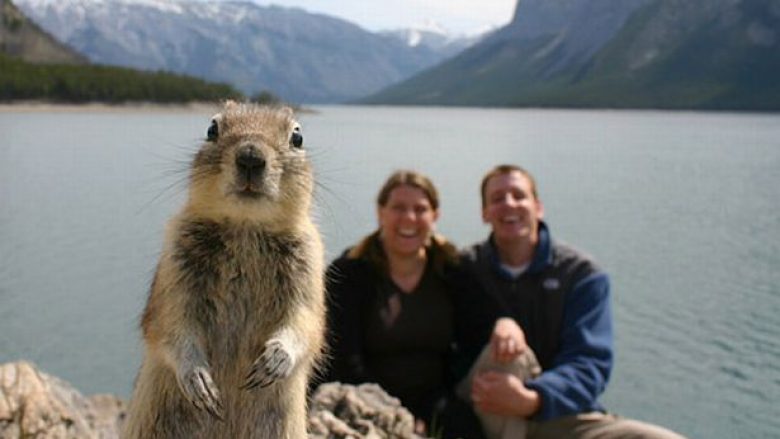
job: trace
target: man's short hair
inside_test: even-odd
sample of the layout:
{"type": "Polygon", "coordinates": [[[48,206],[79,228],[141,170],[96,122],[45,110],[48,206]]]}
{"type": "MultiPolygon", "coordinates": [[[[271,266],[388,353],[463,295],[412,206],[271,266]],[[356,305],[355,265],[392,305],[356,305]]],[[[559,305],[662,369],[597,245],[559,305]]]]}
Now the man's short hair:
{"type": "Polygon", "coordinates": [[[517,172],[527,178],[530,183],[532,193],[535,199],[538,199],[536,183],[534,177],[526,170],[520,166],[508,164],[501,164],[490,170],[482,179],[480,190],[481,199],[483,208],[486,206],[487,202],[485,191],[489,180],[494,177],[499,175],[508,174],[512,172],[517,172]]]}

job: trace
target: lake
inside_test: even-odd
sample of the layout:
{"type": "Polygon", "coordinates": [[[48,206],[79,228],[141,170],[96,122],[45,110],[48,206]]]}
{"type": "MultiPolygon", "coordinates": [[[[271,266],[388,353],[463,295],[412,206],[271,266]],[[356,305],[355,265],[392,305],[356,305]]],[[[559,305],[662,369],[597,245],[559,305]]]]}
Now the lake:
{"type": "MultiPolygon", "coordinates": [[[[552,235],[593,255],[611,275],[616,337],[616,367],[603,403],[618,414],[662,424],[693,438],[768,438],[780,435],[777,406],[780,402],[780,115],[641,111],[593,111],[323,106],[301,116],[306,146],[315,165],[318,182],[316,216],[324,236],[329,260],[376,227],[374,199],[381,184],[393,169],[413,168],[429,175],[440,189],[443,212],[437,229],[462,246],[483,239],[489,231],[480,218],[478,187],[482,175],[496,163],[522,164],[536,176],[552,235]]],[[[128,398],[141,356],[139,318],[160,249],[164,224],[185,199],[187,163],[206,132],[211,114],[207,111],[46,111],[0,111],[0,362],[28,359],[45,371],[69,381],[86,394],[111,392],[128,398]]]]}

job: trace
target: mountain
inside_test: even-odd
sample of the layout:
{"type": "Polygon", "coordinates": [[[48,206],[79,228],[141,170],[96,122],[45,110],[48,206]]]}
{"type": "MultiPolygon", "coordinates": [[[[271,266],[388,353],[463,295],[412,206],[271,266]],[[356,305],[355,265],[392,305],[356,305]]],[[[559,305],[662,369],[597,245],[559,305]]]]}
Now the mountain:
{"type": "Polygon", "coordinates": [[[160,72],[142,72],[125,68],[91,65],[85,58],[59,42],[39,28],[8,0],[0,0],[0,102],[10,102],[22,100],[38,100],[64,102],[104,102],[117,103],[133,101],[169,103],[173,102],[214,101],[230,97],[241,98],[241,94],[229,85],[208,83],[199,79],[160,72]]]}
{"type": "Polygon", "coordinates": [[[55,36],[88,56],[92,62],[153,70],[162,70],[184,73],[207,79],[231,83],[247,94],[268,90],[288,101],[313,103],[345,101],[375,92],[438,62],[448,55],[426,46],[411,47],[395,38],[372,33],[346,21],[294,8],[264,7],[246,1],[124,0],[14,0],[23,11],[55,36]]]}
{"type": "Polygon", "coordinates": [[[439,54],[444,58],[450,57],[477,43],[486,35],[490,33],[489,31],[471,35],[460,35],[454,34],[448,31],[435,22],[428,21],[420,25],[407,28],[382,31],[378,34],[392,38],[410,47],[425,47],[439,54]]]}
{"type": "Polygon", "coordinates": [[[29,62],[38,63],[57,63],[82,64],[86,62],[86,58],[64,45],[42,30],[17,9],[15,5],[9,0],[0,0],[0,53],[19,58],[29,62]]]}
{"type": "Polygon", "coordinates": [[[452,59],[365,99],[365,103],[451,105],[722,109],[743,110],[780,110],[780,3],[776,0],[520,0],[512,23],[452,59]]]}

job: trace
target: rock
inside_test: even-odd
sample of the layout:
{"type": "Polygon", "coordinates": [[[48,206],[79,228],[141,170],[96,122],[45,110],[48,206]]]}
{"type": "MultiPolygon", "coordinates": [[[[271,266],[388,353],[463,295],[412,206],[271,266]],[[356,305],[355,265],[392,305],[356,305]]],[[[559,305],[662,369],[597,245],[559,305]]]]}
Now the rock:
{"type": "Polygon", "coordinates": [[[105,394],[100,394],[89,397],[92,404],[92,408],[87,414],[87,419],[93,427],[97,439],[110,439],[117,438],[126,412],[126,405],[124,401],[113,395],[105,394]]]}
{"type": "MultiPolygon", "coordinates": [[[[0,365],[0,439],[12,439],[32,437],[40,439],[114,439],[118,438],[126,407],[124,402],[115,396],[105,394],[85,397],[68,383],[40,371],[31,363],[22,361],[0,365]]],[[[401,405],[399,400],[388,395],[377,384],[364,384],[357,386],[335,383],[328,383],[320,386],[313,396],[309,412],[309,430],[311,439],[422,439],[413,433],[414,419],[411,413],[401,405]]]]}
{"type": "Polygon", "coordinates": [[[356,386],[338,383],[327,383],[320,386],[313,396],[309,411],[309,424],[310,438],[315,439],[347,438],[374,439],[395,438],[408,439],[421,437],[414,434],[414,416],[400,404],[398,399],[390,396],[375,384],[363,384],[356,386]]]}
{"type": "Polygon", "coordinates": [[[124,403],[117,398],[109,395],[99,395],[88,399],[66,382],[41,372],[28,362],[0,364],[0,425],[0,439],[28,437],[59,439],[82,438],[109,439],[118,437],[118,429],[124,414],[124,403]]]}

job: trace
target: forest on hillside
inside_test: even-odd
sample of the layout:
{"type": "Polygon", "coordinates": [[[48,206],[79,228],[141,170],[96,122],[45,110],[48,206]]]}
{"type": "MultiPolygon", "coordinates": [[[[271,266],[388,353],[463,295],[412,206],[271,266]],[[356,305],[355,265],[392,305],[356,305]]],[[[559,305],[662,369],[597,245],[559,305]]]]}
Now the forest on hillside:
{"type": "Polygon", "coordinates": [[[210,83],[196,78],[164,72],[147,72],[115,67],[91,65],[33,64],[0,53],[0,101],[39,100],[68,103],[100,102],[113,103],[135,102],[180,103],[199,101],[216,101],[230,98],[235,99],[244,99],[243,95],[230,85],[210,83]]]}

